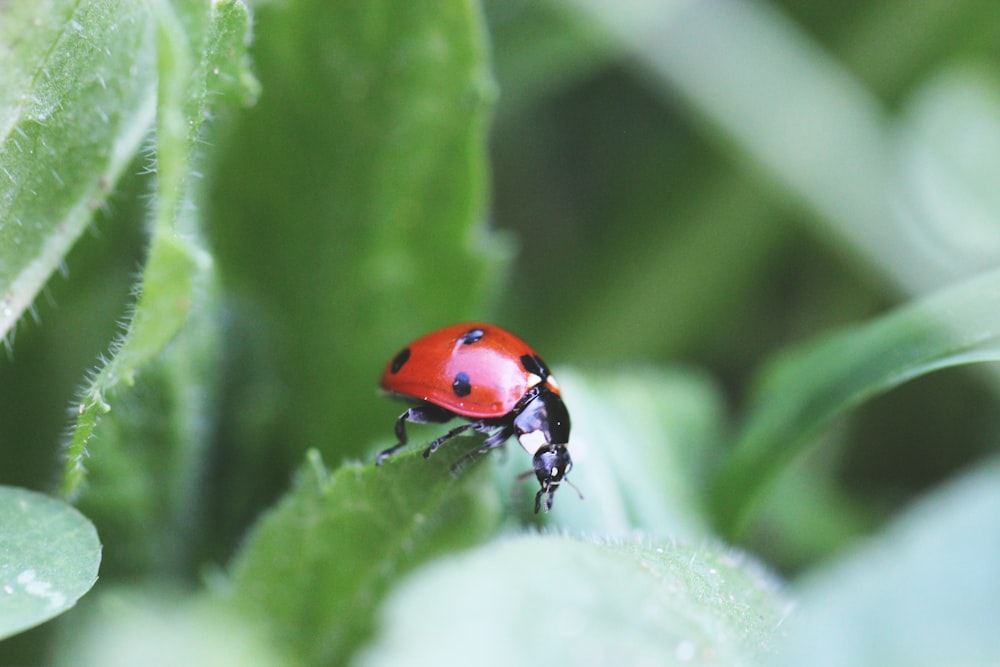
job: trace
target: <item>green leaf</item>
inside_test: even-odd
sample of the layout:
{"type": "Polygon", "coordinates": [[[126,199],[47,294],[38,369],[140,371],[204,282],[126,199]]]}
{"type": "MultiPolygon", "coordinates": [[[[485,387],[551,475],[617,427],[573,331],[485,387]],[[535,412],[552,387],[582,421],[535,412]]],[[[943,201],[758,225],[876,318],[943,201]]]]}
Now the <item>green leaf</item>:
{"type": "Polygon", "coordinates": [[[207,261],[190,243],[173,236],[157,234],[143,277],[143,287],[128,330],[109,358],[89,382],[78,403],[76,424],[66,450],[66,460],[62,490],[66,497],[75,497],[85,479],[86,471],[84,463],[89,454],[87,446],[104,416],[111,410],[108,395],[123,381],[131,385],[140,369],[151,361],[176,334],[184,322],[191,307],[198,271],[208,269],[207,261]]]}
{"type": "Polygon", "coordinates": [[[961,63],[936,72],[917,89],[902,109],[899,135],[900,189],[909,201],[901,216],[911,236],[926,239],[925,244],[932,247],[934,263],[965,275],[994,268],[1000,253],[1000,192],[993,186],[1000,178],[1000,154],[994,150],[968,150],[969,145],[1000,146],[1000,90],[991,68],[961,63]]]}
{"type": "MultiPolygon", "coordinates": [[[[947,217],[947,224],[928,235],[919,218],[926,213],[914,195],[896,189],[907,177],[896,170],[907,157],[894,153],[899,137],[892,129],[892,118],[883,107],[883,98],[869,90],[823,46],[815,40],[780,6],[764,3],[673,3],[635,2],[622,6],[597,0],[565,0],[620,40],[641,69],[650,88],[671,100],[681,99],[698,125],[711,127],[710,135],[726,137],[725,146],[741,153],[739,162],[753,161],[752,178],[765,174],[813,212],[802,220],[818,226],[895,284],[915,294],[937,288],[951,280],[972,275],[984,265],[973,256],[941,253],[946,246],[959,245],[967,229],[963,217],[947,217]],[[724,48],[706,49],[704,44],[725,44],[724,48]]],[[[910,45],[895,44],[895,57],[924,59],[926,39],[915,37],[910,45]]],[[[984,210],[963,183],[948,195],[964,199],[970,209],[984,210]]],[[[970,6],[950,4],[948,10],[927,13],[947,24],[947,15],[969,13],[970,6]]],[[[920,165],[924,173],[948,174],[950,164],[920,165]]],[[[869,24],[856,35],[858,44],[869,40],[875,24],[869,24]]],[[[975,132],[977,143],[994,134],[989,126],[975,132]]],[[[892,24],[895,30],[918,36],[922,30],[892,24]]],[[[948,105],[949,116],[954,123],[956,105],[948,105]]],[[[866,51],[863,62],[879,60],[866,51]]],[[[910,20],[921,14],[919,9],[909,14],[910,20]]],[[[996,264],[994,251],[987,266],[996,264]]],[[[928,28],[923,37],[939,32],[928,28]]]]}
{"type": "Polygon", "coordinates": [[[787,626],[787,639],[773,665],[916,667],[942,665],[993,665],[1000,652],[1000,575],[997,567],[1000,557],[1000,460],[995,460],[953,482],[918,503],[880,535],[849,554],[809,575],[798,587],[799,610],[787,626]]]}
{"type": "Polygon", "coordinates": [[[154,202],[153,236],[140,291],[129,326],[106,361],[83,390],[77,408],[77,422],[67,447],[62,492],[66,497],[75,497],[85,479],[87,447],[104,415],[111,409],[109,394],[123,382],[131,386],[137,373],[159,355],[183,326],[200,289],[210,289],[212,259],[198,244],[198,222],[193,205],[192,178],[193,152],[206,109],[220,55],[241,66],[245,62],[244,43],[250,21],[244,5],[237,0],[189,6],[187,14],[177,14],[166,0],[151,3],[155,17],[157,56],[157,188],[154,202]]]}
{"type": "MultiPolygon", "coordinates": [[[[700,494],[711,462],[718,459],[724,408],[719,389],[704,376],[689,370],[676,369],[657,371],[648,368],[597,374],[584,374],[561,368],[556,373],[573,423],[569,448],[574,463],[570,479],[585,497],[581,502],[573,488],[562,485],[547,524],[597,535],[623,535],[636,528],[656,536],[701,535],[709,532],[700,494]]],[[[518,473],[530,468],[530,463],[514,440],[510,442],[508,460],[500,474],[505,485],[518,473]]],[[[528,512],[532,511],[531,502],[518,503],[528,512]]]]}
{"type": "Polygon", "coordinates": [[[157,25],[158,82],[157,144],[157,191],[155,223],[158,232],[174,231],[198,235],[197,218],[182,208],[193,184],[192,166],[194,149],[213,97],[224,95],[226,99],[239,99],[245,103],[254,99],[257,92],[256,82],[248,72],[245,51],[249,33],[249,15],[242,0],[227,0],[216,2],[154,0],[151,4],[157,25]],[[234,91],[244,93],[239,97],[234,97],[234,91]]]}
{"type": "Polygon", "coordinates": [[[62,502],[45,495],[19,488],[0,486],[0,604],[0,640],[39,624],[70,609],[95,583],[101,558],[101,545],[94,526],[76,510],[62,502]]]}
{"type": "Polygon", "coordinates": [[[125,167],[131,163],[152,122],[156,95],[152,26],[144,3],[91,1],[38,3],[33,0],[15,0],[0,5],[0,337],[5,338],[77,239],[125,167]]]}
{"type": "Polygon", "coordinates": [[[204,596],[183,596],[156,589],[118,588],[103,591],[89,608],[90,615],[61,636],[55,659],[48,663],[66,667],[174,667],[180,665],[195,667],[237,665],[241,667],[294,666],[287,656],[279,656],[262,636],[231,610],[204,596]]]}
{"type": "Polygon", "coordinates": [[[688,546],[672,543],[595,544],[551,535],[535,535],[502,540],[421,568],[396,589],[382,608],[380,630],[355,664],[367,666],[400,664],[477,665],[560,664],[575,665],[749,665],[772,650],[788,606],[773,580],[743,554],[716,545],[688,546]]]}
{"type": "Polygon", "coordinates": [[[210,288],[197,290],[193,309],[182,330],[154,360],[144,366],[133,386],[114,395],[114,411],[101,421],[98,436],[90,442],[86,492],[81,495],[78,506],[95,522],[108,548],[105,554],[104,571],[110,575],[131,577],[193,571],[205,560],[205,542],[220,544],[209,524],[215,515],[203,505],[210,502],[211,450],[219,377],[219,360],[223,344],[217,302],[210,288]]]}
{"type": "Polygon", "coordinates": [[[448,473],[450,458],[438,456],[425,460],[419,453],[394,457],[383,465],[344,465],[331,475],[313,450],[294,490],[259,522],[233,565],[232,605],[260,622],[269,636],[283,648],[310,664],[341,664],[370,631],[374,609],[391,581],[428,559],[481,541],[496,528],[498,501],[479,464],[469,467],[457,478],[448,473]]]}
{"type": "Polygon", "coordinates": [[[436,326],[482,315],[488,292],[499,282],[503,246],[481,226],[486,190],[486,129],[496,91],[487,64],[487,41],[477,3],[461,0],[425,2],[296,0],[261,4],[255,18],[254,60],[264,91],[258,105],[241,115],[224,146],[215,181],[212,231],[222,274],[237,291],[253,302],[248,327],[267,334],[287,398],[279,454],[290,468],[308,447],[320,447],[330,459],[361,454],[376,434],[389,434],[395,405],[374,398],[379,369],[404,343],[436,326]]]}
{"type": "Polygon", "coordinates": [[[742,427],[733,451],[715,477],[710,495],[714,520],[724,534],[731,535],[738,530],[753,500],[795,456],[804,450],[818,430],[847,409],[918,376],[949,366],[1000,359],[1000,272],[994,271],[964,282],[899,309],[876,320],[779,355],[763,372],[746,424],[742,427]]]}

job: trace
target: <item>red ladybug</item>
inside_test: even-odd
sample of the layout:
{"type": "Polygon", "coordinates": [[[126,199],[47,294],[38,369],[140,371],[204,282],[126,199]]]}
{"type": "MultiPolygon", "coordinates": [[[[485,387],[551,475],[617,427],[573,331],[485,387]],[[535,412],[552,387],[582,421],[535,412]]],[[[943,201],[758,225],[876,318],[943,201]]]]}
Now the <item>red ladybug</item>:
{"type": "Polygon", "coordinates": [[[533,456],[533,470],[541,486],[535,500],[535,513],[544,505],[546,513],[551,507],[554,493],[573,465],[566,446],[570,431],[570,420],[556,381],[545,364],[532,348],[511,333],[490,324],[466,323],[442,328],[414,341],[393,357],[382,374],[380,387],[398,398],[415,403],[396,420],[395,429],[399,442],[377,455],[376,465],[407,444],[406,423],[445,423],[457,417],[468,420],[430,443],[423,455],[427,457],[446,441],[469,430],[489,435],[472,457],[504,444],[514,434],[523,448],[533,456]]]}

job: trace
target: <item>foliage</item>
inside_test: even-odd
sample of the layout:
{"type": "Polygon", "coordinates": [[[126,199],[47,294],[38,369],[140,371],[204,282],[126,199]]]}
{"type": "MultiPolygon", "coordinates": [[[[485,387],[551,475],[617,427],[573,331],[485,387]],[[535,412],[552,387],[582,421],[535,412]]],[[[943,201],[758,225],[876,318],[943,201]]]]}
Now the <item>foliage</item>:
{"type": "Polygon", "coordinates": [[[13,487],[0,487],[0,516],[4,529],[0,537],[0,553],[4,554],[0,566],[0,578],[4,583],[4,604],[0,611],[0,638],[4,638],[47,620],[73,606],[79,598],[92,587],[96,579],[101,547],[93,524],[71,507],[43,494],[13,487]]]}
{"type": "MultiPolygon", "coordinates": [[[[999,558],[996,390],[1000,236],[1000,87],[988,63],[1000,24],[983,1],[827,8],[798,3],[509,2],[280,0],[248,7],[240,0],[77,1],[0,2],[0,331],[9,353],[0,363],[0,620],[0,662],[86,665],[183,664],[481,664],[986,664],[999,653],[1000,593],[991,564],[999,558]],[[514,444],[452,475],[448,467],[476,441],[460,439],[426,461],[415,446],[375,468],[371,454],[390,442],[398,406],[375,395],[380,366],[407,340],[438,325],[472,318],[497,320],[530,340],[556,368],[573,420],[574,488],[563,487],[550,514],[534,516],[525,458],[514,444]]],[[[414,425],[411,439],[429,441],[439,429],[414,425]]]]}

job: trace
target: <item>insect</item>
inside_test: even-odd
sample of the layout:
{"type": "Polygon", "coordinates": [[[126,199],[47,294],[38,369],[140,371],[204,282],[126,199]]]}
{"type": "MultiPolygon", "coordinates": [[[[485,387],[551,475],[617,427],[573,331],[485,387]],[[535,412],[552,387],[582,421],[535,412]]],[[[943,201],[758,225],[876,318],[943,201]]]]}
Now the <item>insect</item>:
{"type": "Polygon", "coordinates": [[[479,323],[464,323],[441,328],[414,341],[393,357],[382,374],[380,386],[391,395],[414,404],[397,419],[394,430],[399,443],[377,454],[377,465],[407,444],[406,423],[445,423],[455,418],[466,420],[429,444],[423,454],[427,458],[444,443],[470,430],[488,435],[481,446],[452,466],[453,472],[466,461],[502,445],[515,434],[526,452],[533,456],[533,470],[541,487],[535,497],[535,511],[551,509],[554,493],[573,465],[567,447],[570,430],[570,419],[555,378],[535,351],[518,337],[497,326],[479,323]]]}

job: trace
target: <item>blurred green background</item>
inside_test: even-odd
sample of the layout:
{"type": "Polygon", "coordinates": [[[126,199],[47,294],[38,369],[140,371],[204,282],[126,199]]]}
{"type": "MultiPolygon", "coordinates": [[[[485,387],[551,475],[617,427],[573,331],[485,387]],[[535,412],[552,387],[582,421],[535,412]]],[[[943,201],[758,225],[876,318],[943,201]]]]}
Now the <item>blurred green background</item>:
{"type": "MultiPolygon", "coordinates": [[[[622,368],[695,367],[720,383],[734,430],[763,361],[781,349],[997,265],[1000,252],[1000,15],[993,0],[846,2],[640,2],[486,0],[483,4],[492,72],[476,70],[462,99],[483,114],[454,129],[455,163],[436,163],[425,173],[442,177],[438,188],[428,186],[420,154],[398,153],[387,140],[373,158],[370,136],[339,133],[364,124],[366,110],[329,104],[346,68],[321,48],[326,31],[341,30],[349,40],[354,26],[283,16],[280,3],[260,3],[251,54],[264,92],[255,108],[221,112],[206,143],[206,228],[222,285],[224,358],[220,361],[209,479],[210,534],[190,560],[224,562],[253,518],[283,492],[307,447],[321,447],[329,465],[364,457],[389,438],[399,408],[374,392],[381,365],[400,345],[432,327],[474,317],[495,321],[531,342],[552,366],[599,372],[622,368]],[[365,187],[344,164],[364,169],[389,155],[395,166],[380,177],[403,187],[392,202],[365,203],[365,187]],[[412,214],[409,229],[358,228],[351,221],[384,214],[382,205],[412,214]],[[436,216],[451,221],[428,235],[419,222],[436,216]],[[463,146],[469,137],[484,136],[486,156],[463,146]],[[469,235],[461,221],[479,214],[485,226],[469,235]],[[402,250],[419,249],[419,266],[402,250]]],[[[835,552],[915,496],[996,448],[1000,425],[995,368],[935,372],[867,404],[823,434],[823,443],[803,464],[824,485],[798,489],[793,478],[780,483],[746,540],[770,562],[790,574],[835,552]],[[826,500],[839,511],[803,545],[774,527],[796,525],[795,511],[821,517],[826,500]]],[[[143,196],[151,186],[139,158],[10,341],[0,367],[0,482],[33,488],[52,489],[73,395],[118,332],[146,246],[143,196]]],[[[398,127],[401,137],[434,124],[434,109],[414,110],[414,127],[398,127]]],[[[392,106],[392,80],[382,82],[392,106]]]]}
{"type": "MultiPolygon", "coordinates": [[[[1000,20],[990,2],[722,3],[629,3],[613,7],[594,2],[552,4],[487,2],[501,94],[492,142],[495,225],[516,230],[520,253],[502,304],[505,319],[560,362],[589,367],[641,363],[685,363],[709,369],[724,385],[734,413],[743,406],[752,373],[768,355],[789,344],[884,311],[887,307],[997,264],[1000,248],[1000,152],[1000,91],[997,78],[1000,20]]],[[[876,515],[940,480],[997,444],[996,382],[993,374],[961,369],[936,373],[873,401],[829,433],[820,464],[876,515]]]]}

